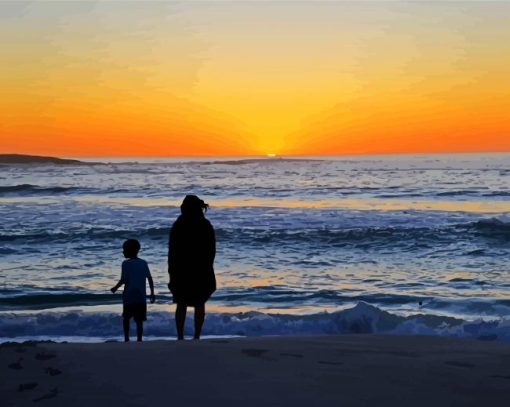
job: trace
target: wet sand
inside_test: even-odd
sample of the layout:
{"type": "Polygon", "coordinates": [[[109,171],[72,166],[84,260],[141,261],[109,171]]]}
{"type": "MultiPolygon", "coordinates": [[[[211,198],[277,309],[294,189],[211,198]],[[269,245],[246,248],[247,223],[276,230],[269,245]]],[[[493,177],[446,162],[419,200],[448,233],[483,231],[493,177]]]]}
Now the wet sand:
{"type": "Polygon", "coordinates": [[[405,406],[508,406],[510,401],[510,344],[436,337],[357,335],[342,336],[276,337],[258,337],[176,342],[164,341],[137,343],[64,344],[46,343],[4,344],[0,346],[0,389],[2,406],[156,406],[163,405],[196,406],[405,406]]]}

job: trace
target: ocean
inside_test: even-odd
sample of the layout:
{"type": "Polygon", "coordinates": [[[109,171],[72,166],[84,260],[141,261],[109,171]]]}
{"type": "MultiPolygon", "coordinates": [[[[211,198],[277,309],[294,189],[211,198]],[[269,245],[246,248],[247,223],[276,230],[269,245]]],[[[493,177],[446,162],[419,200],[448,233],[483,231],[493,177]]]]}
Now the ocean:
{"type": "Polygon", "coordinates": [[[148,339],[175,337],[175,333],[166,262],[169,227],[179,214],[179,205],[186,194],[194,193],[211,205],[206,215],[216,229],[217,253],[215,267],[219,288],[208,303],[203,336],[366,333],[447,335],[492,340],[510,340],[510,159],[509,153],[474,154],[331,156],[280,158],[250,157],[154,158],[95,158],[82,165],[0,165],[0,341],[39,339],[78,341],[101,341],[121,338],[121,298],[108,290],[119,279],[123,240],[136,237],[143,246],[139,256],[149,263],[156,286],[157,303],[149,306],[145,334],[148,339]]]}

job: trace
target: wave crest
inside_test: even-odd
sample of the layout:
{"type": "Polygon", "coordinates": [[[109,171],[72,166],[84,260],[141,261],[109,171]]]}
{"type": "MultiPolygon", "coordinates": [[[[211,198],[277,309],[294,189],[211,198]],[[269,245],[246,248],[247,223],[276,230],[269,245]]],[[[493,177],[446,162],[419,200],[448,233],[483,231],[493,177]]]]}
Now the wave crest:
{"type": "Polygon", "coordinates": [[[18,184],[20,185],[8,186],[0,186],[0,196],[3,195],[15,194],[17,195],[40,194],[53,194],[64,193],[68,192],[73,191],[83,190],[83,188],[73,187],[44,187],[36,185],[28,184],[18,184]]]}
{"type": "MultiPolygon", "coordinates": [[[[510,223],[494,218],[479,220],[475,222],[438,227],[404,227],[400,226],[374,227],[322,228],[272,228],[268,227],[248,228],[236,228],[222,227],[216,228],[216,235],[219,241],[243,242],[249,244],[261,244],[289,242],[306,242],[340,247],[351,244],[391,245],[400,244],[408,247],[414,245],[420,246],[428,242],[433,243],[455,239],[478,238],[489,238],[506,240],[510,239],[510,223]]],[[[62,232],[54,232],[43,230],[17,234],[0,234],[0,241],[13,241],[19,239],[44,242],[64,239],[67,240],[87,238],[94,239],[123,239],[135,236],[139,238],[164,239],[168,237],[170,226],[165,227],[156,227],[137,230],[96,228],[84,229],[70,233],[62,232]]]]}
{"type": "MultiPolygon", "coordinates": [[[[380,334],[439,335],[488,340],[510,341],[510,320],[504,319],[489,321],[467,321],[450,317],[421,314],[407,317],[392,314],[360,301],[355,307],[337,312],[305,315],[267,314],[259,312],[233,313],[210,313],[203,330],[203,335],[235,335],[248,336],[281,335],[380,334]]],[[[121,336],[121,320],[119,315],[111,313],[94,313],[72,311],[68,312],[51,312],[31,314],[0,313],[0,326],[3,339],[22,337],[81,337],[108,338],[121,336]]],[[[150,312],[144,333],[149,337],[175,337],[173,314],[165,312],[150,312]]],[[[191,334],[191,323],[186,330],[186,334],[191,334]]]]}

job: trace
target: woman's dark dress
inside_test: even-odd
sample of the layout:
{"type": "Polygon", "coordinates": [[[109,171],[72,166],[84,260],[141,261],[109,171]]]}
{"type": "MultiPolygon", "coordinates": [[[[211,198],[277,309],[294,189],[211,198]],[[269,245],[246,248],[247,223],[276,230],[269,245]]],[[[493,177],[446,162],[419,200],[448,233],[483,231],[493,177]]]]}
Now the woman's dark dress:
{"type": "Polygon", "coordinates": [[[216,283],[213,265],[216,251],[216,246],[214,229],[208,220],[204,217],[199,218],[195,217],[191,218],[181,215],[174,223],[170,232],[168,258],[168,270],[170,277],[170,289],[173,295],[173,302],[190,306],[199,306],[205,303],[216,289],[216,283]]]}

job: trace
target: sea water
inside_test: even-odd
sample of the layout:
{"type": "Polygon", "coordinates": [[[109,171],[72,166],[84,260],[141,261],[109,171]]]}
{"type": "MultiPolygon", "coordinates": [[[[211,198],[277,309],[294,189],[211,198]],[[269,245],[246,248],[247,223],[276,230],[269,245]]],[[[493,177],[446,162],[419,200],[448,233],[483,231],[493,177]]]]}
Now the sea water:
{"type": "Polygon", "coordinates": [[[149,262],[156,287],[157,303],[150,306],[145,332],[149,339],[175,335],[167,270],[168,231],[179,213],[179,205],[186,194],[196,194],[211,205],[206,215],[215,228],[217,241],[216,273],[218,289],[209,302],[204,335],[328,334],[362,332],[438,334],[510,341],[510,154],[476,154],[333,156],[281,158],[248,157],[160,158],[89,158],[84,165],[0,165],[0,341],[21,338],[71,338],[75,340],[109,339],[121,336],[120,296],[108,292],[120,276],[123,240],[136,237],[142,244],[140,256],[149,262]]]}

